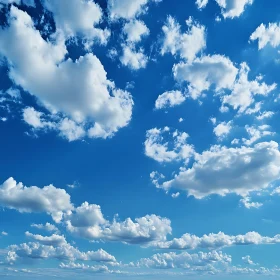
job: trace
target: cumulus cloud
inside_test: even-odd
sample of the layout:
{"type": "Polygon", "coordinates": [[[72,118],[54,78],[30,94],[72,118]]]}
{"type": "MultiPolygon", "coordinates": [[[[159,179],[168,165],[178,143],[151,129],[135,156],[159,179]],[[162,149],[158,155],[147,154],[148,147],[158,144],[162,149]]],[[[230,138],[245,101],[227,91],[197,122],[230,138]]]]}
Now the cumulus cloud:
{"type": "Polygon", "coordinates": [[[250,39],[250,41],[254,41],[257,40],[258,42],[258,48],[259,50],[263,49],[266,45],[270,45],[275,48],[279,46],[280,44],[280,27],[278,23],[269,23],[267,27],[263,23],[251,34],[250,39]]]}
{"type": "Polygon", "coordinates": [[[133,20],[131,21],[126,23],[123,28],[123,33],[126,35],[128,43],[129,42],[134,42],[132,43],[140,42],[142,38],[143,37],[149,35],[149,30],[143,21],[137,20],[133,20]]]}
{"type": "Polygon", "coordinates": [[[81,263],[68,262],[70,263],[66,263],[68,264],[62,263],[60,264],[60,268],[65,269],[78,270],[89,271],[93,273],[113,273],[116,271],[109,270],[108,266],[104,265],[86,265],[83,263],[79,264],[81,263]]]}
{"type": "Polygon", "coordinates": [[[222,14],[224,18],[230,18],[239,17],[244,11],[246,7],[247,6],[252,5],[254,0],[216,0],[217,4],[220,6],[222,14]]]}
{"type": "Polygon", "coordinates": [[[31,227],[37,228],[38,229],[47,231],[52,232],[57,232],[59,231],[57,227],[54,225],[47,222],[44,226],[44,224],[31,224],[31,227]]]}
{"type": "Polygon", "coordinates": [[[21,259],[31,258],[34,259],[48,259],[69,260],[73,261],[78,260],[84,261],[107,262],[114,262],[116,261],[115,257],[111,255],[105,251],[101,249],[95,251],[91,251],[83,252],[76,248],[72,246],[65,241],[65,242],[58,245],[60,246],[44,245],[38,242],[33,242],[25,243],[18,245],[13,245],[9,246],[8,257],[14,261],[21,259]]]}
{"type": "Polygon", "coordinates": [[[182,33],[180,24],[172,17],[169,15],[165,24],[162,28],[164,34],[162,46],[161,50],[161,54],[170,53],[173,55],[178,55],[182,58],[190,62],[194,60],[197,54],[203,50],[206,46],[206,36],[205,27],[201,25],[196,22],[190,17],[186,22],[188,29],[185,33],[182,33]]]}
{"type": "Polygon", "coordinates": [[[195,254],[190,254],[186,252],[179,254],[173,252],[169,253],[157,254],[154,255],[150,258],[144,258],[137,262],[135,266],[141,267],[152,268],[163,269],[163,268],[167,269],[178,268],[191,269],[195,267],[201,267],[206,266],[210,264],[226,264],[231,263],[231,256],[220,252],[212,251],[214,252],[203,253],[205,252],[199,252],[195,254]]]}
{"type": "Polygon", "coordinates": [[[53,0],[43,0],[43,3],[46,9],[53,13],[53,15],[57,30],[62,31],[65,36],[68,37],[82,36],[83,39],[87,40],[87,45],[91,45],[96,40],[102,44],[106,43],[110,35],[110,31],[106,29],[104,30],[94,27],[101,22],[103,15],[102,10],[98,4],[93,1],[75,0],[63,0],[59,1],[53,0]]]}
{"type": "Polygon", "coordinates": [[[127,45],[123,45],[123,53],[121,57],[120,58],[122,65],[126,66],[133,70],[138,70],[146,67],[148,61],[148,57],[144,54],[144,50],[141,48],[138,50],[135,49],[137,48],[133,45],[129,44],[127,45]]]}
{"type": "Polygon", "coordinates": [[[107,74],[103,66],[97,57],[92,54],[87,54],[74,61],[65,58],[67,51],[64,41],[58,34],[54,42],[45,41],[40,34],[35,28],[31,17],[26,13],[13,6],[10,11],[9,26],[0,31],[0,35],[3,39],[0,43],[0,52],[7,58],[9,65],[9,76],[15,83],[36,97],[40,103],[44,105],[51,115],[58,119],[57,126],[62,125],[62,131],[65,127],[70,134],[64,133],[69,139],[85,136],[81,128],[87,128],[86,134],[94,138],[99,137],[104,138],[112,136],[122,127],[126,126],[131,119],[133,102],[131,97],[128,92],[116,88],[113,82],[107,79],[107,74]],[[64,118],[64,122],[60,121],[64,118]]]}
{"type": "Polygon", "coordinates": [[[164,183],[158,187],[168,190],[172,188],[186,191],[189,196],[194,196],[197,198],[203,198],[212,194],[224,195],[232,193],[246,197],[252,191],[260,190],[269,187],[270,183],[278,179],[280,175],[280,154],[277,142],[271,141],[269,142],[262,142],[250,147],[243,146],[238,148],[232,148],[216,145],[205,151],[200,154],[195,154],[195,161],[191,168],[181,170],[173,179],[164,183]]]}
{"type": "Polygon", "coordinates": [[[153,2],[158,3],[162,1],[160,0],[108,0],[108,8],[111,19],[116,20],[121,18],[126,19],[132,19],[137,16],[146,12],[147,10],[147,6],[148,4],[153,2]]]}
{"type": "Polygon", "coordinates": [[[216,136],[221,140],[229,134],[232,128],[232,121],[228,121],[230,122],[222,122],[218,124],[218,125],[214,127],[213,131],[216,136]]]}
{"type": "Polygon", "coordinates": [[[243,235],[228,235],[222,232],[216,234],[212,233],[207,235],[206,234],[200,237],[189,233],[184,234],[179,238],[174,238],[173,240],[159,243],[157,243],[157,247],[163,249],[185,250],[206,249],[212,250],[221,248],[234,246],[255,245],[264,245],[275,244],[280,243],[280,234],[273,236],[275,237],[261,236],[258,232],[249,232],[243,235]]]}
{"type": "Polygon", "coordinates": [[[247,255],[248,256],[242,257],[243,262],[246,264],[253,265],[257,265],[252,261],[251,256],[247,255]]]}
{"type": "Polygon", "coordinates": [[[25,187],[22,183],[18,183],[12,178],[8,178],[0,187],[0,205],[4,207],[17,210],[20,212],[44,212],[49,213],[56,222],[60,222],[63,213],[74,208],[71,203],[69,194],[65,190],[56,188],[52,185],[46,186],[42,188],[39,188],[35,186],[25,187]]]}
{"type": "Polygon", "coordinates": [[[267,129],[271,128],[267,125],[255,126],[251,126],[247,125],[246,124],[245,129],[248,134],[250,138],[249,139],[243,138],[242,137],[242,141],[245,145],[249,146],[251,145],[260,139],[266,136],[271,136],[275,134],[269,130],[267,129]]]}
{"type": "Polygon", "coordinates": [[[198,9],[202,9],[206,7],[208,3],[208,0],[196,0],[196,2],[195,2],[198,8],[198,9]]]}
{"type": "Polygon", "coordinates": [[[51,246],[55,246],[56,247],[66,243],[66,240],[64,236],[59,236],[61,235],[54,234],[50,236],[44,236],[36,234],[33,234],[27,231],[25,234],[28,238],[38,242],[43,245],[51,246]]]}
{"type": "Polygon", "coordinates": [[[248,209],[254,208],[257,209],[263,206],[263,203],[257,202],[252,202],[250,197],[245,197],[241,199],[240,202],[241,203],[248,209]]]}
{"type": "Polygon", "coordinates": [[[151,129],[146,132],[146,139],[144,144],[145,146],[145,155],[159,162],[167,162],[183,160],[187,163],[194,152],[194,147],[186,142],[189,136],[187,133],[176,130],[172,132],[169,127],[166,127],[162,129],[155,128],[151,129]],[[172,145],[173,146],[171,149],[169,143],[164,140],[164,136],[171,137],[172,145]]]}
{"type": "Polygon", "coordinates": [[[175,90],[177,91],[169,91],[162,93],[164,94],[159,95],[155,103],[155,108],[158,109],[162,109],[177,106],[175,105],[179,105],[185,101],[186,97],[186,96],[179,91],[175,90]]]}

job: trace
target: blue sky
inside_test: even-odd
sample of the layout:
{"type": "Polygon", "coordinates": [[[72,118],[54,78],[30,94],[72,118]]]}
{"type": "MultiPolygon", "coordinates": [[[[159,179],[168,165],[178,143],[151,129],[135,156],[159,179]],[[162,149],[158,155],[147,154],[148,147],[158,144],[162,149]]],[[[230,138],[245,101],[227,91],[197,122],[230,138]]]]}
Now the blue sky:
{"type": "Polygon", "coordinates": [[[4,279],[92,279],[212,279],[278,279],[280,275],[279,251],[280,241],[279,195],[280,161],[278,123],[279,111],[279,66],[280,34],[279,1],[271,0],[269,4],[262,0],[192,0],[186,1],[146,0],[0,0],[0,155],[0,277],[4,279]]]}

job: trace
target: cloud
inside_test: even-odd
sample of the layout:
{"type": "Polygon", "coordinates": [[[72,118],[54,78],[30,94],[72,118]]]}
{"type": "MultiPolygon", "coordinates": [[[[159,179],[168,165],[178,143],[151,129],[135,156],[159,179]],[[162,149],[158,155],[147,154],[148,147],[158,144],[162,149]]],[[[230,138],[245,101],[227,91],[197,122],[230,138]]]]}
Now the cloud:
{"type": "Polygon", "coordinates": [[[173,65],[173,70],[174,78],[179,82],[183,82],[185,81],[189,83],[188,88],[190,96],[194,99],[196,99],[200,96],[203,91],[209,90],[213,84],[215,91],[219,91],[226,88],[232,88],[237,74],[238,70],[234,65],[227,57],[219,55],[214,55],[212,56],[203,56],[200,58],[196,58],[193,62],[189,63],[179,62],[181,63],[173,65]]]}
{"type": "Polygon", "coordinates": [[[187,269],[195,269],[195,267],[202,267],[207,266],[210,264],[226,264],[231,263],[231,256],[220,252],[212,251],[214,252],[203,253],[205,252],[199,252],[195,254],[190,254],[186,252],[179,254],[173,252],[169,253],[156,254],[149,258],[144,258],[137,262],[135,266],[141,267],[161,269],[163,268],[168,269],[180,268],[187,269]]]}
{"type": "Polygon", "coordinates": [[[187,139],[189,136],[187,133],[176,130],[173,132],[171,132],[169,127],[166,127],[162,129],[155,128],[151,129],[146,132],[146,139],[144,144],[145,146],[145,155],[159,162],[168,162],[184,160],[184,161],[188,162],[189,158],[193,155],[194,151],[193,146],[187,143],[187,139]],[[171,150],[169,143],[165,141],[163,135],[167,137],[171,137],[172,144],[173,148],[171,150]]]}
{"type": "Polygon", "coordinates": [[[23,259],[29,258],[36,259],[48,259],[69,260],[73,261],[78,260],[84,261],[107,262],[114,262],[116,261],[115,257],[111,255],[105,251],[101,249],[95,251],[91,251],[83,252],[76,248],[72,246],[65,241],[58,246],[44,245],[38,242],[33,242],[25,243],[18,245],[13,245],[9,246],[8,260],[13,261],[13,262],[20,258],[23,259]]]}
{"type": "Polygon", "coordinates": [[[177,91],[169,91],[162,93],[164,94],[159,95],[155,103],[155,108],[158,109],[162,109],[177,106],[175,105],[179,105],[185,101],[186,99],[185,95],[181,93],[182,92],[175,90],[177,91]]]}
{"type": "Polygon", "coordinates": [[[12,178],[8,178],[0,187],[0,205],[7,208],[14,209],[20,212],[44,212],[49,213],[56,222],[60,221],[62,217],[62,213],[70,210],[74,208],[71,203],[69,194],[67,194],[65,190],[56,188],[52,185],[46,186],[42,188],[39,188],[35,186],[25,187],[22,183],[18,183],[12,178]]]}
{"type": "Polygon", "coordinates": [[[147,6],[148,4],[153,2],[158,3],[162,1],[160,0],[108,0],[108,8],[110,16],[112,20],[116,20],[121,18],[126,19],[132,19],[141,14],[145,13],[147,10],[147,6]]]}
{"type": "Polygon", "coordinates": [[[214,134],[218,137],[219,140],[221,140],[229,134],[232,128],[232,121],[228,121],[230,122],[222,122],[216,126],[215,126],[213,130],[214,134]]]}
{"type": "Polygon", "coordinates": [[[8,233],[4,231],[2,231],[1,234],[3,236],[8,236],[8,233]]]}
{"type": "Polygon", "coordinates": [[[239,17],[244,11],[246,6],[252,5],[254,0],[216,0],[217,4],[220,6],[222,14],[224,18],[230,18],[239,17]]]}
{"type": "Polygon", "coordinates": [[[62,263],[60,264],[60,268],[65,269],[88,271],[92,272],[93,273],[114,273],[114,271],[109,270],[108,266],[104,265],[86,265],[82,263],[83,264],[78,263],[70,262],[68,264],[62,263]]]}
{"type": "Polygon", "coordinates": [[[149,35],[149,30],[143,21],[137,20],[133,20],[126,23],[123,28],[123,33],[126,35],[128,43],[129,42],[134,42],[132,43],[140,42],[142,38],[143,37],[149,35]]]}
{"type": "Polygon", "coordinates": [[[263,206],[263,203],[255,202],[251,202],[251,198],[249,197],[245,197],[241,199],[240,202],[248,209],[254,208],[257,209],[263,206]]]}
{"type": "Polygon", "coordinates": [[[195,2],[198,8],[198,9],[202,9],[205,8],[208,3],[208,0],[196,0],[196,2],[195,2]]]}
{"type": "Polygon", "coordinates": [[[113,82],[108,80],[106,71],[98,58],[92,54],[87,54],[74,61],[69,58],[65,60],[67,53],[66,47],[62,38],[57,34],[56,40],[52,43],[43,39],[38,30],[35,29],[32,19],[28,14],[12,6],[10,12],[9,27],[0,30],[0,35],[3,39],[0,43],[0,53],[6,57],[9,63],[9,76],[15,83],[36,97],[39,103],[43,105],[49,112],[49,117],[58,121],[54,121],[62,132],[61,134],[71,140],[86,135],[95,138],[99,137],[104,138],[113,136],[119,129],[128,125],[131,118],[133,102],[131,96],[128,92],[116,88],[113,82]],[[83,129],[87,133],[83,133],[83,129]]]}
{"type": "Polygon", "coordinates": [[[164,34],[162,46],[161,50],[161,54],[163,55],[170,52],[173,55],[179,55],[182,59],[186,59],[189,62],[193,61],[198,53],[202,51],[206,46],[206,36],[205,27],[201,25],[196,22],[190,17],[186,22],[188,29],[185,33],[181,33],[181,27],[177,21],[169,15],[165,24],[162,28],[164,34]]]}
{"type": "MultiPolygon", "coordinates": [[[[8,5],[6,4],[10,4],[25,5],[27,6],[34,7],[37,5],[35,5],[35,1],[33,0],[0,0],[0,3],[8,5]]],[[[1,10],[1,6],[0,8],[1,10]]]]}
{"type": "Polygon", "coordinates": [[[257,40],[258,42],[258,48],[259,50],[263,49],[266,45],[270,45],[275,48],[279,46],[280,44],[280,27],[278,23],[269,23],[267,27],[263,23],[251,34],[250,39],[250,41],[254,41],[257,40]]]}
{"type": "Polygon", "coordinates": [[[104,30],[94,27],[102,21],[103,14],[102,10],[98,4],[94,3],[94,1],[74,0],[62,0],[58,1],[54,0],[43,0],[44,7],[53,13],[56,29],[63,32],[64,36],[68,37],[72,37],[81,36],[85,40],[87,45],[92,45],[96,41],[102,44],[106,44],[108,39],[110,35],[110,31],[106,29],[104,30]]]}
{"type": "Polygon", "coordinates": [[[280,235],[276,235],[273,237],[261,236],[258,232],[249,232],[243,235],[228,235],[222,232],[216,233],[218,234],[211,233],[207,235],[206,234],[201,237],[187,233],[183,235],[179,238],[175,238],[171,241],[161,242],[157,243],[157,247],[163,249],[184,250],[207,249],[211,250],[216,249],[220,249],[226,247],[236,246],[255,245],[264,245],[275,244],[280,243],[280,235]]]}
{"type": "Polygon", "coordinates": [[[193,196],[200,199],[212,194],[224,195],[232,193],[246,197],[250,192],[260,190],[269,187],[270,183],[278,179],[280,174],[280,154],[277,142],[271,141],[269,142],[263,142],[256,144],[252,147],[229,148],[215,145],[200,154],[195,154],[195,161],[191,168],[181,170],[172,180],[163,183],[160,187],[166,190],[173,189],[183,190],[187,192],[189,196],[193,196]]]}
{"type": "Polygon", "coordinates": [[[246,264],[253,265],[257,265],[251,260],[251,256],[247,255],[248,256],[242,257],[243,262],[246,264]]]}
{"type": "Polygon", "coordinates": [[[249,139],[243,138],[242,137],[242,141],[245,145],[249,146],[251,145],[260,139],[266,136],[271,136],[275,134],[267,129],[271,128],[267,125],[255,126],[250,126],[246,125],[245,128],[246,131],[250,137],[249,139]]]}
{"type": "Polygon", "coordinates": [[[146,67],[148,61],[148,57],[144,54],[144,50],[141,48],[137,51],[134,45],[133,45],[127,44],[129,45],[123,45],[123,53],[121,57],[120,58],[122,65],[126,66],[133,70],[138,70],[146,67]]]}
{"type": "Polygon", "coordinates": [[[31,224],[31,227],[37,228],[38,229],[47,231],[52,232],[57,232],[59,231],[57,227],[54,225],[47,222],[44,226],[44,224],[31,224]]]}
{"type": "Polygon", "coordinates": [[[27,231],[25,234],[28,238],[38,242],[43,245],[51,246],[55,246],[56,247],[66,243],[66,240],[64,236],[59,236],[61,235],[54,234],[51,236],[44,236],[36,234],[36,235],[31,233],[27,231]]]}

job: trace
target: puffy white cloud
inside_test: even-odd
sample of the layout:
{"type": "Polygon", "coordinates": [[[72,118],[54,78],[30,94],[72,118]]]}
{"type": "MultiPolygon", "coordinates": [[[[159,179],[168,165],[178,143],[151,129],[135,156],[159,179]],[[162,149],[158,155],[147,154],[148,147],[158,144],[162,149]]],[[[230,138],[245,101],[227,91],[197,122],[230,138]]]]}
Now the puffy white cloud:
{"type": "Polygon", "coordinates": [[[175,91],[169,91],[162,93],[164,94],[159,95],[155,103],[155,108],[158,109],[162,109],[170,107],[173,107],[182,103],[186,100],[186,96],[179,91],[177,90],[175,91]]]}
{"type": "Polygon", "coordinates": [[[230,122],[222,122],[216,126],[214,127],[213,131],[217,137],[221,140],[222,139],[227,135],[229,134],[232,128],[232,121],[228,121],[230,122]]]}
{"type": "Polygon", "coordinates": [[[244,144],[249,146],[251,145],[263,137],[267,136],[271,136],[275,134],[267,129],[271,128],[267,125],[258,126],[250,126],[246,125],[245,128],[247,132],[250,137],[249,139],[243,138],[242,139],[242,140],[244,144]]]}
{"type": "Polygon", "coordinates": [[[158,254],[153,255],[151,258],[144,258],[137,262],[135,266],[151,268],[156,268],[160,269],[165,268],[165,269],[178,268],[191,269],[197,266],[200,267],[206,266],[210,264],[224,264],[231,263],[231,256],[220,252],[212,251],[214,252],[203,253],[205,252],[199,252],[195,254],[190,254],[186,252],[179,254],[174,253],[174,252],[158,254]]]}
{"type": "Polygon", "coordinates": [[[98,58],[92,54],[88,54],[74,61],[70,59],[64,60],[67,53],[63,38],[62,40],[58,35],[54,43],[48,42],[44,40],[34,26],[31,17],[26,13],[12,6],[10,12],[9,27],[0,30],[0,35],[3,40],[0,41],[0,51],[8,60],[10,69],[9,74],[11,79],[31,94],[37,97],[38,101],[48,109],[52,115],[57,114],[59,124],[61,120],[61,115],[66,116],[69,120],[63,123],[70,133],[63,133],[69,138],[82,137],[84,134],[78,126],[85,128],[90,128],[87,132],[90,137],[110,137],[120,129],[128,124],[131,118],[133,102],[129,93],[116,88],[113,82],[108,80],[106,76],[107,74],[98,58]],[[78,124],[75,126],[70,120],[78,124]]]}
{"type": "Polygon", "coordinates": [[[138,51],[134,48],[136,47],[132,45],[123,45],[123,53],[121,57],[120,56],[120,60],[123,65],[128,67],[132,69],[133,70],[138,70],[142,68],[145,68],[148,61],[148,57],[144,54],[144,50],[140,48],[138,51]]]}
{"type": "MultiPolygon", "coordinates": [[[[8,5],[6,4],[10,4],[25,5],[27,6],[34,7],[37,5],[35,5],[35,1],[33,0],[0,0],[0,3],[8,5]]],[[[1,6],[0,8],[1,10],[1,6]]]]}
{"type": "Polygon", "coordinates": [[[129,19],[131,19],[147,11],[147,4],[153,2],[157,3],[162,1],[160,0],[108,0],[108,8],[110,16],[113,20],[116,20],[120,18],[129,19]]]}
{"type": "Polygon", "coordinates": [[[59,231],[57,227],[54,225],[47,222],[44,226],[44,224],[31,224],[31,228],[32,227],[43,230],[51,232],[57,232],[59,231]]]}
{"type": "Polygon", "coordinates": [[[151,129],[146,132],[145,151],[145,155],[159,162],[167,162],[183,160],[187,163],[189,159],[194,153],[194,147],[187,143],[188,134],[184,132],[180,132],[176,130],[173,132],[170,131],[170,128],[166,127],[162,129],[155,128],[151,129]],[[169,143],[165,140],[164,135],[167,137],[171,137],[173,146],[171,150],[169,143]]]}
{"type": "Polygon", "coordinates": [[[255,245],[264,245],[280,243],[280,236],[279,234],[272,237],[263,236],[256,232],[249,232],[243,235],[228,235],[222,232],[216,233],[218,234],[211,233],[207,235],[206,234],[200,237],[189,233],[184,234],[179,238],[174,238],[173,240],[159,243],[156,244],[158,248],[167,249],[185,250],[206,249],[218,249],[226,247],[234,246],[255,245]]]}
{"type": "Polygon", "coordinates": [[[109,266],[103,265],[85,265],[84,263],[80,264],[80,263],[69,262],[68,264],[62,263],[60,264],[60,268],[65,269],[69,269],[73,270],[73,269],[77,270],[81,270],[85,271],[86,270],[95,273],[114,273],[114,271],[110,271],[108,267],[109,266]]]}
{"type": "Polygon", "coordinates": [[[225,195],[231,193],[235,193],[239,195],[246,196],[252,191],[260,190],[269,187],[270,183],[278,179],[280,175],[280,153],[276,142],[272,141],[270,142],[263,142],[256,144],[252,147],[229,148],[215,145],[200,154],[195,154],[195,161],[190,169],[184,169],[171,180],[165,182],[159,187],[168,190],[171,188],[187,191],[188,195],[192,195],[198,198],[203,198],[212,194],[225,195]]]}
{"type": "Polygon", "coordinates": [[[208,3],[208,0],[196,0],[196,2],[195,2],[198,8],[198,9],[202,9],[205,8],[208,3]]]}
{"type": "Polygon", "coordinates": [[[39,188],[35,186],[25,187],[22,183],[18,183],[12,178],[8,178],[0,187],[0,205],[4,207],[17,210],[21,212],[46,212],[52,215],[53,219],[58,222],[61,220],[62,214],[64,212],[72,209],[73,207],[71,203],[69,194],[65,190],[56,188],[52,185],[46,186],[42,188],[39,188]]]}
{"type": "Polygon", "coordinates": [[[46,9],[53,13],[54,20],[56,25],[56,27],[59,31],[63,31],[63,33],[66,37],[70,37],[81,36],[86,40],[88,40],[87,44],[91,45],[93,40],[98,40],[100,43],[105,44],[110,36],[110,31],[106,29],[104,30],[94,27],[101,22],[103,14],[100,6],[93,1],[75,0],[62,0],[58,1],[54,0],[43,0],[43,3],[46,9]]]}
{"type": "Polygon", "coordinates": [[[45,115],[41,112],[37,111],[32,107],[25,107],[23,111],[23,118],[26,123],[36,129],[49,128],[54,128],[55,126],[55,124],[49,121],[42,120],[45,115]]]}
{"type": "Polygon", "coordinates": [[[36,234],[36,235],[31,233],[27,231],[25,234],[26,236],[34,241],[36,241],[43,245],[51,246],[55,246],[56,247],[61,245],[67,243],[65,238],[66,237],[55,234],[54,234],[50,236],[44,236],[36,234]]]}
{"type": "Polygon", "coordinates": [[[279,23],[269,23],[267,27],[262,23],[255,31],[251,34],[250,39],[252,41],[258,40],[258,48],[259,50],[264,48],[268,44],[275,48],[279,46],[280,44],[280,28],[279,23]]]}
{"type": "Polygon", "coordinates": [[[238,70],[230,60],[226,57],[219,55],[214,55],[212,56],[203,56],[200,58],[196,58],[193,62],[189,63],[185,63],[181,62],[179,64],[175,64],[173,68],[173,73],[176,80],[180,82],[184,82],[184,81],[189,83],[188,88],[190,96],[194,99],[196,99],[201,95],[203,91],[209,90],[213,84],[215,91],[219,91],[223,89],[228,89],[232,88],[237,74],[238,70]]]}
{"type": "Polygon", "coordinates": [[[128,43],[129,42],[133,42],[135,43],[141,41],[142,37],[149,35],[149,30],[143,21],[137,20],[132,20],[124,25],[123,29],[123,33],[126,35],[128,43]]]}
{"type": "Polygon", "coordinates": [[[252,5],[254,0],[216,0],[217,4],[221,7],[222,14],[224,18],[230,18],[239,17],[244,11],[246,6],[251,5],[252,5]]]}
{"type": "Polygon", "coordinates": [[[206,46],[206,36],[205,27],[195,22],[194,22],[192,18],[186,21],[187,27],[188,25],[188,30],[184,33],[181,32],[181,27],[177,21],[173,17],[169,16],[165,24],[162,28],[164,34],[162,47],[161,52],[162,55],[169,52],[173,55],[178,55],[182,58],[190,62],[194,60],[197,54],[203,50],[206,46]]]}
{"type": "Polygon", "coordinates": [[[72,246],[66,242],[57,246],[53,246],[43,245],[37,242],[33,242],[25,243],[18,245],[13,245],[9,246],[9,251],[8,255],[12,256],[14,262],[19,258],[47,259],[72,260],[70,261],[80,260],[85,261],[108,262],[114,262],[116,261],[115,257],[111,255],[105,251],[101,249],[96,251],[92,251],[82,252],[78,249],[72,246]]]}
{"type": "Polygon", "coordinates": [[[271,118],[275,113],[272,111],[265,111],[261,113],[256,117],[258,120],[263,120],[267,118],[271,118]]]}
{"type": "Polygon", "coordinates": [[[252,261],[251,256],[247,255],[247,256],[242,257],[243,262],[246,264],[253,265],[257,265],[252,261]]]}
{"type": "Polygon", "coordinates": [[[257,209],[263,206],[263,203],[257,202],[252,202],[250,197],[245,197],[240,200],[240,201],[244,206],[245,207],[248,209],[254,208],[257,209]]]}

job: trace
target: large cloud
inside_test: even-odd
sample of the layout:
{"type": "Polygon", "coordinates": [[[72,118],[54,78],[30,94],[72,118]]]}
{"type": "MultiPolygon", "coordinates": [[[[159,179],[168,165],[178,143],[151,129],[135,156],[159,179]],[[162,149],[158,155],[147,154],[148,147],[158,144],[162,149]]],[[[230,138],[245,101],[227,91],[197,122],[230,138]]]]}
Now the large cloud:
{"type": "Polygon", "coordinates": [[[269,187],[270,183],[278,179],[280,175],[280,153],[276,142],[272,141],[270,142],[263,142],[256,144],[252,147],[229,148],[221,146],[213,146],[208,150],[200,154],[195,154],[195,161],[192,167],[182,171],[171,180],[163,183],[160,187],[166,190],[172,188],[186,191],[188,195],[192,195],[198,198],[202,198],[212,194],[225,195],[231,193],[235,193],[239,195],[245,196],[252,191],[260,190],[269,187]]]}
{"type": "Polygon", "coordinates": [[[35,186],[25,187],[22,183],[18,183],[12,178],[8,178],[0,187],[0,205],[11,209],[15,209],[21,212],[46,212],[52,215],[53,219],[57,221],[61,221],[62,213],[73,209],[73,207],[71,203],[69,194],[67,194],[65,190],[56,188],[52,185],[46,186],[43,188],[39,188],[35,186]]]}
{"type": "MultiPolygon", "coordinates": [[[[12,6],[10,12],[9,27],[0,30],[0,51],[8,60],[10,69],[9,74],[13,81],[38,98],[39,102],[43,104],[52,114],[58,114],[55,119],[58,127],[62,125],[61,116],[68,116],[72,122],[71,126],[76,123],[80,126],[86,128],[88,136],[105,138],[113,135],[118,129],[127,125],[131,118],[133,102],[129,93],[116,88],[113,82],[108,80],[103,66],[97,57],[92,54],[88,54],[74,61],[65,58],[67,51],[63,41],[58,34],[55,43],[45,41],[34,27],[33,22],[28,14],[12,6]],[[58,116],[61,117],[57,122],[58,116]]],[[[82,137],[85,133],[78,133],[76,137],[82,137]]]]}

